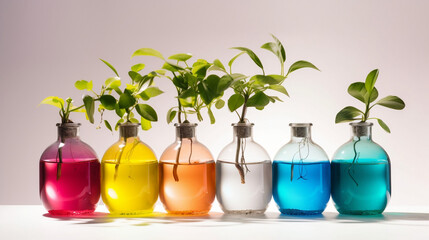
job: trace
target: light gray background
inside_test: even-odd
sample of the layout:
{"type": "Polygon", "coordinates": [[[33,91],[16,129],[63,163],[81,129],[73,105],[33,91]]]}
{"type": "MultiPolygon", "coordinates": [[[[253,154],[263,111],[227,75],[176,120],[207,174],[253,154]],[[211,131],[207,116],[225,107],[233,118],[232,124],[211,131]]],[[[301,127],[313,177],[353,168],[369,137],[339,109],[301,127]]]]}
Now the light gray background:
{"type": "MultiPolygon", "coordinates": [[[[133,50],[144,47],[152,47],[168,55],[180,52],[192,52],[195,56],[212,60],[219,57],[225,64],[236,52],[227,48],[235,46],[246,46],[256,50],[269,73],[279,70],[275,57],[259,48],[262,43],[271,40],[269,34],[274,33],[285,44],[288,66],[296,60],[305,59],[317,65],[322,71],[304,70],[293,73],[285,84],[292,97],[284,102],[271,105],[262,112],[250,109],[248,118],[256,124],[254,134],[256,141],[263,145],[273,158],[278,149],[290,139],[288,122],[313,122],[313,138],[331,156],[340,145],[349,139],[349,126],[345,124],[334,125],[335,114],[346,105],[362,105],[347,94],[346,89],[353,81],[362,81],[373,68],[380,68],[380,74],[377,86],[381,96],[393,94],[402,97],[408,106],[402,111],[374,108],[372,115],[382,117],[392,129],[392,134],[384,133],[378,125],[374,129],[374,139],[386,149],[392,159],[393,193],[391,205],[427,205],[429,198],[427,189],[429,164],[427,157],[428,114],[427,110],[429,82],[426,76],[429,60],[428,1],[318,1],[234,1],[228,0],[206,1],[44,1],[0,0],[0,34],[1,126],[0,204],[39,204],[38,187],[38,162],[42,151],[56,139],[57,110],[50,106],[36,106],[45,97],[50,95],[71,96],[80,104],[82,93],[73,88],[74,81],[82,79],[93,80],[96,88],[113,74],[97,58],[103,58],[115,65],[124,81],[128,81],[127,72],[132,63],[143,62],[150,68],[162,64],[157,60],[150,57],[130,59],[133,50]]],[[[165,122],[166,110],[175,104],[173,86],[165,79],[157,82],[166,93],[152,100],[151,104],[157,109],[160,120],[151,131],[140,134],[141,138],[153,148],[159,158],[165,147],[174,140],[174,128],[165,122]]],[[[231,123],[238,120],[226,108],[216,112],[217,122],[214,126],[204,122],[198,128],[198,138],[210,148],[215,157],[232,138],[231,123]]],[[[81,132],[82,138],[93,147],[101,158],[104,152],[119,137],[87,123],[82,115],[76,114],[72,118],[78,122],[84,122],[81,132]]],[[[239,70],[250,74],[258,72],[249,59],[239,59],[239,70]]]]}

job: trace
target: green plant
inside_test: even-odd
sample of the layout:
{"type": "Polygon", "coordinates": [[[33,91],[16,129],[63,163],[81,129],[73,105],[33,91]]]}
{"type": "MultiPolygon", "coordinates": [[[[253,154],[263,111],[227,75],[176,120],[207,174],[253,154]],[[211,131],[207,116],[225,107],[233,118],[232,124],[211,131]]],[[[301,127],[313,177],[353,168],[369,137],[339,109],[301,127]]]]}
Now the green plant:
{"type": "MultiPolygon", "coordinates": [[[[381,99],[374,103],[372,102],[376,101],[379,95],[377,88],[375,88],[375,84],[379,74],[379,70],[375,69],[368,74],[366,78],[365,82],[356,82],[351,84],[348,89],[348,93],[352,96],[365,104],[365,110],[363,111],[357,108],[352,106],[348,106],[339,111],[336,116],[335,123],[351,122],[352,121],[360,120],[360,122],[365,122],[372,119],[377,120],[378,123],[386,132],[391,133],[390,129],[384,121],[379,118],[370,118],[370,112],[374,106],[378,105],[397,110],[401,110],[405,108],[405,104],[403,100],[396,96],[390,95],[381,99]]],[[[352,163],[348,169],[348,173],[351,178],[358,187],[358,183],[353,176],[352,171],[359,158],[359,155],[356,148],[357,143],[362,139],[359,137],[357,141],[353,143],[354,156],[352,163]]]]}
{"type": "MultiPolygon", "coordinates": [[[[84,105],[79,106],[75,106],[71,103],[74,101],[70,98],[68,98],[64,101],[65,100],[61,98],[56,96],[50,96],[41,101],[42,102],[38,105],[42,104],[51,105],[56,107],[59,108],[59,113],[61,120],[61,124],[69,123],[73,123],[73,122],[70,118],[70,113],[75,112],[85,112],[84,105]]],[[[59,161],[57,167],[57,180],[60,178],[61,174],[61,168],[63,160],[62,157],[62,148],[64,144],[65,139],[64,138],[60,138],[60,140],[62,144],[59,144],[58,149],[58,157],[59,161]]]]}
{"type": "MultiPolygon", "coordinates": [[[[93,91],[92,86],[92,81],[80,80],[75,83],[75,87],[80,90],[85,90],[92,93],[95,96],[85,95],[83,99],[88,118],[91,123],[94,123],[94,116],[95,102],[100,101],[98,109],[101,116],[100,125],[102,121],[110,131],[113,131],[111,125],[108,121],[103,119],[103,115],[104,111],[114,111],[119,118],[115,125],[115,131],[119,128],[120,124],[127,123],[140,123],[143,130],[148,130],[152,127],[151,122],[157,121],[158,117],[156,111],[149,105],[144,102],[163,93],[159,88],[154,86],[154,79],[159,76],[157,72],[150,72],[143,76],[139,72],[143,70],[145,65],[141,63],[133,65],[128,73],[131,80],[129,84],[128,83],[122,91],[121,87],[121,80],[117,71],[111,64],[101,58],[100,60],[105,64],[114,72],[115,76],[108,78],[102,86],[99,93],[93,91]],[[135,118],[135,112],[140,115],[140,119],[135,118]],[[113,94],[115,91],[117,99],[113,94]]],[[[116,179],[117,174],[125,146],[121,146],[115,166],[115,172],[114,179],[116,179]]],[[[133,148],[137,145],[137,138],[133,148]]],[[[123,141],[127,142],[127,136],[123,141]]]]}
{"type": "MultiPolygon", "coordinates": [[[[172,82],[176,90],[177,105],[169,109],[167,113],[167,122],[170,123],[177,117],[178,123],[189,123],[188,115],[195,114],[199,122],[203,120],[201,112],[203,109],[207,109],[211,124],[215,123],[215,118],[212,109],[213,105],[220,110],[226,103],[221,99],[226,89],[228,89],[233,80],[230,76],[226,75],[222,77],[213,74],[207,75],[209,69],[214,66],[220,63],[217,59],[212,63],[202,59],[197,59],[192,65],[188,64],[188,60],[192,59],[192,55],[187,53],[181,53],[172,55],[166,59],[159,51],[149,48],[141,48],[133,53],[132,57],[137,56],[150,56],[158,58],[162,60],[163,64],[160,70],[155,71],[172,82]],[[166,75],[167,70],[171,75],[166,75]],[[175,61],[175,63],[167,61],[175,61]]],[[[173,170],[173,176],[176,182],[179,180],[177,173],[177,168],[179,163],[179,159],[182,146],[182,138],[180,143],[176,157],[176,161],[173,170]]],[[[192,147],[192,139],[188,139],[191,141],[191,149],[192,147]]]]}
{"type": "Polygon", "coordinates": [[[365,82],[356,82],[351,84],[348,89],[348,93],[352,96],[365,104],[365,110],[363,111],[355,107],[351,106],[347,106],[337,113],[335,120],[335,123],[349,122],[359,120],[362,122],[372,119],[377,120],[378,123],[386,132],[391,133],[390,129],[384,121],[379,118],[370,118],[370,112],[372,108],[378,105],[397,110],[401,110],[405,108],[405,104],[403,100],[396,96],[390,95],[381,99],[374,103],[373,102],[378,99],[379,94],[377,88],[375,88],[375,84],[379,74],[379,70],[375,69],[368,74],[366,78],[365,82]]]}
{"type": "MultiPolygon", "coordinates": [[[[246,116],[248,108],[255,108],[262,111],[270,102],[282,101],[279,97],[267,94],[268,90],[274,92],[278,92],[290,97],[285,87],[282,85],[287,77],[293,72],[302,68],[311,68],[319,70],[316,66],[309,62],[300,60],[291,65],[286,74],[284,71],[285,67],[286,55],[285,50],[281,42],[273,35],[272,36],[274,41],[263,44],[260,48],[270,51],[278,58],[280,65],[280,74],[275,74],[267,75],[260,59],[253,51],[248,48],[242,47],[234,47],[233,49],[241,51],[231,59],[228,64],[230,71],[226,71],[225,67],[219,61],[215,61],[215,66],[211,69],[222,71],[234,81],[230,85],[234,93],[228,100],[228,107],[231,112],[235,112],[239,119],[239,123],[247,122],[246,116]],[[262,74],[257,74],[252,76],[248,76],[240,73],[233,73],[232,66],[238,57],[244,54],[248,55],[251,59],[261,70],[262,74]],[[241,115],[237,110],[241,107],[241,115]]],[[[241,177],[241,182],[245,184],[245,177],[243,165],[245,166],[244,154],[239,162],[240,148],[243,153],[244,139],[237,140],[237,148],[235,160],[235,165],[238,170],[241,177]]]]}

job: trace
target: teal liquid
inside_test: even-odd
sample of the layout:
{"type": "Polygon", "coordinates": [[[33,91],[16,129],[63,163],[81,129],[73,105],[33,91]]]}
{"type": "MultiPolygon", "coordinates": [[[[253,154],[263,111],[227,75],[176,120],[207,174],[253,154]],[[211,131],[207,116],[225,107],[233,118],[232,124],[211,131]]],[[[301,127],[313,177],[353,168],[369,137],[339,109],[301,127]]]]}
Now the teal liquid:
{"type": "Polygon", "coordinates": [[[371,160],[359,159],[360,163],[353,164],[349,162],[341,161],[333,161],[331,164],[331,184],[332,198],[338,211],[342,214],[347,214],[366,215],[379,214],[383,212],[390,198],[391,193],[390,165],[387,161],[377,162],[371,160]]]}

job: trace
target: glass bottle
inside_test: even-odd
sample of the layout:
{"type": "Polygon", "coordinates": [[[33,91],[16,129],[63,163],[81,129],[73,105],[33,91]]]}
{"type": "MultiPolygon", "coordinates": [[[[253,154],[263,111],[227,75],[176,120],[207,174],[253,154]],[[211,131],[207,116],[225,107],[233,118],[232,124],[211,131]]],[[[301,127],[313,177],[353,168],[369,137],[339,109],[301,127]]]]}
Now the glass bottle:
{"type": "Polygon", "coordinates": [[[335,153],[333,158],[331,167],[332,175],[332,198],[339,213],[344,214],[366,215],[379,214],[383,212],[391,196],[391,185],[390,162],[388,155],[382,147],[376,143],[372,141],[372,123],[363,122],[351,123],[352,134],[352,138],[338,149],[335,153]]]}
{"type": "Polygon", "coordinates": [[[265,149],[253,140],[252,131],[254,123],[237,123],[233,125],[233,141],[224,148],[219,155],[216,165],[216,182],[217,188],[216,195],[222,209],[225,213],[234,214],[260,214],[264,213],[271,199],[272,193],[272,164],[269,156],[265,149]]]}
{"type": "Polygon", "coordinates": [[[39,169],[40,197],[44,206],[50,214],[57,215],[65,215],[86,214],[94,212],[100,197],[100,164],[97,156],[92,148],[81,140],[78,133],[80,123],[57,123],[58,135],[57,141],[50,145],[43,153],[40,159],[39,169]]]}
{"type": "Polygon", "coordinates": [[[128,215],[149,213],[153,211],[156,202],[158,197],[158,164],[157,159],[152,149],[140,140],[138,136],[138,132],[139,124],[133,123],[125,123],[120,125],[120,139],[110,147],[104,154],[101,165],[101,196],[108,209],[111,213],[128,215]]]}
{"type": "Polygon", "coordinates": [[[196,139],[195,130],[197,124],[189,123],[183,123],[179,124],[175,124],[176,130],[176,139],[174,143],[167,147],[160,159],[160,199],[168,213],[177,214],[192,214],[196,215],[208,213],[215,198],[216,177],[215,172],[215,163],[209,150],[196,139]]]}
{"type": "Polygon", "coordinates": [[[330,198],[330,182],[331,178],[330,167],[330,163],[327,155],[321,147],[312,141],[311,134],[311,123],[290,123],[292,139],[279,150],[274,159],[273,166],[273,197],[281,213],[293,215],[302,215],[321,214],[325,209],[330,198]]]}

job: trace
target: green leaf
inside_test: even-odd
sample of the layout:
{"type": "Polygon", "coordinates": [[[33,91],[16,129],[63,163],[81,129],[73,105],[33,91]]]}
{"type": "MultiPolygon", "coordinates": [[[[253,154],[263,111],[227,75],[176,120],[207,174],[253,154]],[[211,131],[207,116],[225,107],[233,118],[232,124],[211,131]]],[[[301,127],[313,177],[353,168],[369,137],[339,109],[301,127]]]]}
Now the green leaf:
{"type": "Polygon", "coordinates": [[[113,131],[111,126],[109,122],[106,120],[104,120],[104,123],[107,129],[110,129],[108,130],[113,131]]]}
{"type": "Polygon", "coordinates": [[[210,123],[213,124],[215,123],[215,118],[213,113],[210,107],[208,107],[208,114],[210,119],[210,123]]]}
{"type": "Polygon", "coordinates": [[[223,70],[223,71],[227,71],[226,70],[224,66],[220,60],[219,59],[215,59],[213,63],[213,65],[223,70]]]}
{"type": "Polygon", "coordinates": [[[141,118],[141,126],[142,130],[146,131],[152,128],[151,121],[148,120],[142,117],[141,118]]]}
{"type": "MultiPolygon", "coordinates": [[[[364,103],[367,103],[368,99],[369,98],[368,93],[363,82],[355,82],[350,85],[348,89],[348,93],[352,96],[364,103]]],[[[369,99],[369,103],[373,102],[374,101],[378,98],[378,90],[375,88],[373,88],[373,90],[371,94],[371,98],[369,99]]]]}
{"type": "Polygon", "coordinates": [[[135,98],[132,96],[131,92],[127,89],[125,89],[124,93],[121,94],[119,98],[118,105],[119,103],[119,108],[123,109],[127,109],[133,106],[136,102],[135,98]]]}
{"type": "Polygon", "coordinates": [[[178,53],[180,54],[175,54],[169,57],[168,59],[176,60],[178,61],[182,61],[184,62],[188,60],[192,57],[192,54],[186,53],[178,53]]]}
{"type": "Polygon", "coordinates": [[[136,56],[153,56],[164,60],[164,58],[160,52],[156,50],[149,48],[142,48],[138,50],[137,50],[133,53],[131,58],[135,57],[136,56]]]}
{"type": "Polygon", "coordinates": [[[62,109],[64,105],[64,101],[63,99],[56,96],[48,96],[50,97],[46,97],[44,100],[43,99],[39,105],[41,104],[45,104],[54,106],[60,109],[62,109]]]}
{"type": "Polygon", "coordinates": [[[358,116],[363,115],[363,112],[356,108],[351,106],[348,106],[344,108],[339,112],[338,112],[336,116],[335,123],[350,122],[350,121],[359,120],[358,116]]]}
{"type": "Polygon", "coordinates": [[[198,88],[199,94],[201,97],[203,101],[206,105],[209,105],[215,97],[212,91],[209,90],[207,82],[201,82],[198,84],[198,88]]]}
{"type": "Polygon", "coordinates": [[[275,56],[276,55],[280,62],[283,63],[285,62],[286,58],[285,50],[283,46],[279,40],[273,35],[272,36],[275,41],[276,42],[268,42],[261,46],[262,49],[265,49],[272,52],[275,56]]]}
{"type": "Polygon", "coordinates": [[[249,107],[265,107],[268,103],[269,105],[270,100],[268,96],[264,93],[260,91],[258,92],[256,92],[253,96],[249,98],[246,104],[249,107]]]}
{"type": "Polygon", "coordinates": [[[162,69],[157,70],[153,71],[157,73],[160,75],[165,75],[166,73],[166,71],[162,69]]]}
{"type": "Polygon", "coordinates": [[[106,61],[102,59],[99,59],[104,63],[115,73],[117,77],[119,77],[118,73],[114,67],[109,63],[106,61]]]}
{"type": "Polygon", "coordinates": [[[247,78],[247,76],[239,73],[235,73],[230,75],[233,79],[235,81],[239,81],[247,78]]]}
{"type": "Polygon", "coordinates": [[[192,107],[195,105],[196,101],[197,94],[196,93],[193,89],[189,89],[184,91],[179,95],[179,100],[182,106],[185,107],[192,107]]]}
{"type": "Polygon", "coordinates": [[[103,95],[100,97],[100,101],[104,108],[108,110],[114,110],[116,105],[116,99],[111,95],[103,95]]]}
{"type": "Polygon", "coordinates": [[[365,87],[367,91],[367,92],[371,93],[379,74],[379,70],[378,69],[374,69],[374,70],[370,72],[367,76],[365,83],[365,87]]]}
{"type": "Polygon", "coordinates": [[[247,53],[248,56],[253,60],[255,64],[261,68],[262,70],[264,69],[262,63],[256,54],[251,50],[247,48],[243,47],[234,47],[231,49],[235,49],[240,50],[246,53],[247,53]]]}
{"type": "Polygon", "coordinates": [[[184,70],[181,66],[167,62],[166,61],[162,67],[162,69],[164,69],[172,72],[176,72],[182,70],[184,70]]]}
{"type": "Polygon", "coordinates": [[[211,64],[207,63],[197,62],[193,64],[192,71],[193,75],[197,77],[202,79],[205,78],[206,74],[207,74],[207,70],[211,67],[211,64]]]}
{"type": "Polygon", "coordinates": [[[388,96],[379,100],[376,104],[379,105],[389,108],[397,110],[401,110],[405,108],[405,104],[403,100],[396,96],[389,95],[391,96],[388,96]]]}
{"type": "Polygon", "coordinates": [[[136,72],[138,72],[144,69],[145,68],[145,64],[139,63],[134,65],[131,67],[132,72],[133,71],[136,72]]]}
{"type": "Polygon", "coordinates": [[[115,126],[115,131],[117,131],[121,123],[124,123],[124,119],[119,119],[115,126]]]}
{"type": "Polygon", "coordinates": [[[298,61],[292,64],[289,69],[287,74],[288,74],[299,69],[304,68],[312,68],[316,70],[320,71],[316,66],[309,62],[301,60],[302,61],[298,61]]]}
{"type": "Polygon", "coordinates": [[[83,98],[83,100],[86,112],[87,117],[90,122],[90,123],[94,123],[94,117],[95,105],[94,100],[91,96],[87,95],[86,94],[83,98]]]}
{"type": "Polygon", "coordinates": [[[150,106],[146,104],[138,104],[137,106],[136,104],[136,109],[138,113],[139,113],[141,117],[145,118],[147,120],[152,121],[156,121],[158,120],[156,111],[150,106]]]}
{"type": "Polygon", "coordinates": [[[225,101],[221,99],[218,99],[215,104],[215,107],[218,109],[220,109],[224,107],[225,103],[225,101]]]}
{"type": "Polygon", "coordinates": [[[376,118],[379,124],[386,132],[391,133],[390,129],[385,122],[380,119],[376,118]]]}
{"type": "Polygon", "coordinates": [[[105,85],[107,89],[116,89],[120,87],[121,85],[121,81],[119,77],[110,77],[112,78],[108,78],[105,82],[105,85]]]}
{"type": "Polygon", "coordinates": [[[228,100],[228,107],[231,112],[235,111],[237,109],[243,105],[245,100],[243,96],[239,94],[233,94],[228,100]]]}
{"type": "Polygon", "coordinates": [[[165,93],[157,87],[148,87],[148,88],[144,90],[144,91],[140,93],[140,95],[142,98],[142,99],[146,101],[153,97],[155,97],[163,93],[165,93]]]}
{"type": "Polygon", "coordinates": [[[116,104],[115,107],[115,112],[118,116],[122,118],[125,114],[127,112],[123,109],[119,108],[119,104],[116,104]]]}
{"type": "Polygon", "coordinates": [[[188,85],[184,78],[184,77],[180,76],[182,75],[178,75],[174,77],[172,81],[173,81],[173,84],[177,87],[185,90],[188,89],[188,85]]]}
{"type": "MultiPolygon", "coordinates": [[[[274,77],[270,75],[253,75],[255,76],[251,77],[250,81],[254,81],[255,83],[263,86],[267,84],[270,85],[279,84],[284,77],[280,76],[283,78],[274,77]]],[[[278,76],[280,75],[275,75],[278,76]]]]}
{"type": "Polygon", "coordinates": [[[75,87],[79,90],[84,90],[91,91],[93,87],[93,82],[91,81],[87,82],[89,81],[84,80],[80,80],[75,82],[75,87]]]}
{"type": "Polygon", "coordinates": [[[133,81],[138,83],[139,82],[143,79],[143,76],[137,72],[131,71],[129,71],[128,74],[133,81]]]}
{"type": "Polygon", "coordinates": [[[246,52],[240,52],[240,53],[236,55],[228,62],[228,66],[231,68],[234,61],[239,57],[245,53],[246,52]]]}
{"type": "Polygon", "coordinates": [[[175,108],[170,108],[167,113],[167,122],[168,124],[172,122],[174,119],[177,113],[178,112],[173,109],[175,108]]]}
{"type": "Polygon", "coordinates": [[[282,93],[289,97],[289,95],[286,89],[281,85],[270,85],[268,88],[275,91],[282,93]]]}

